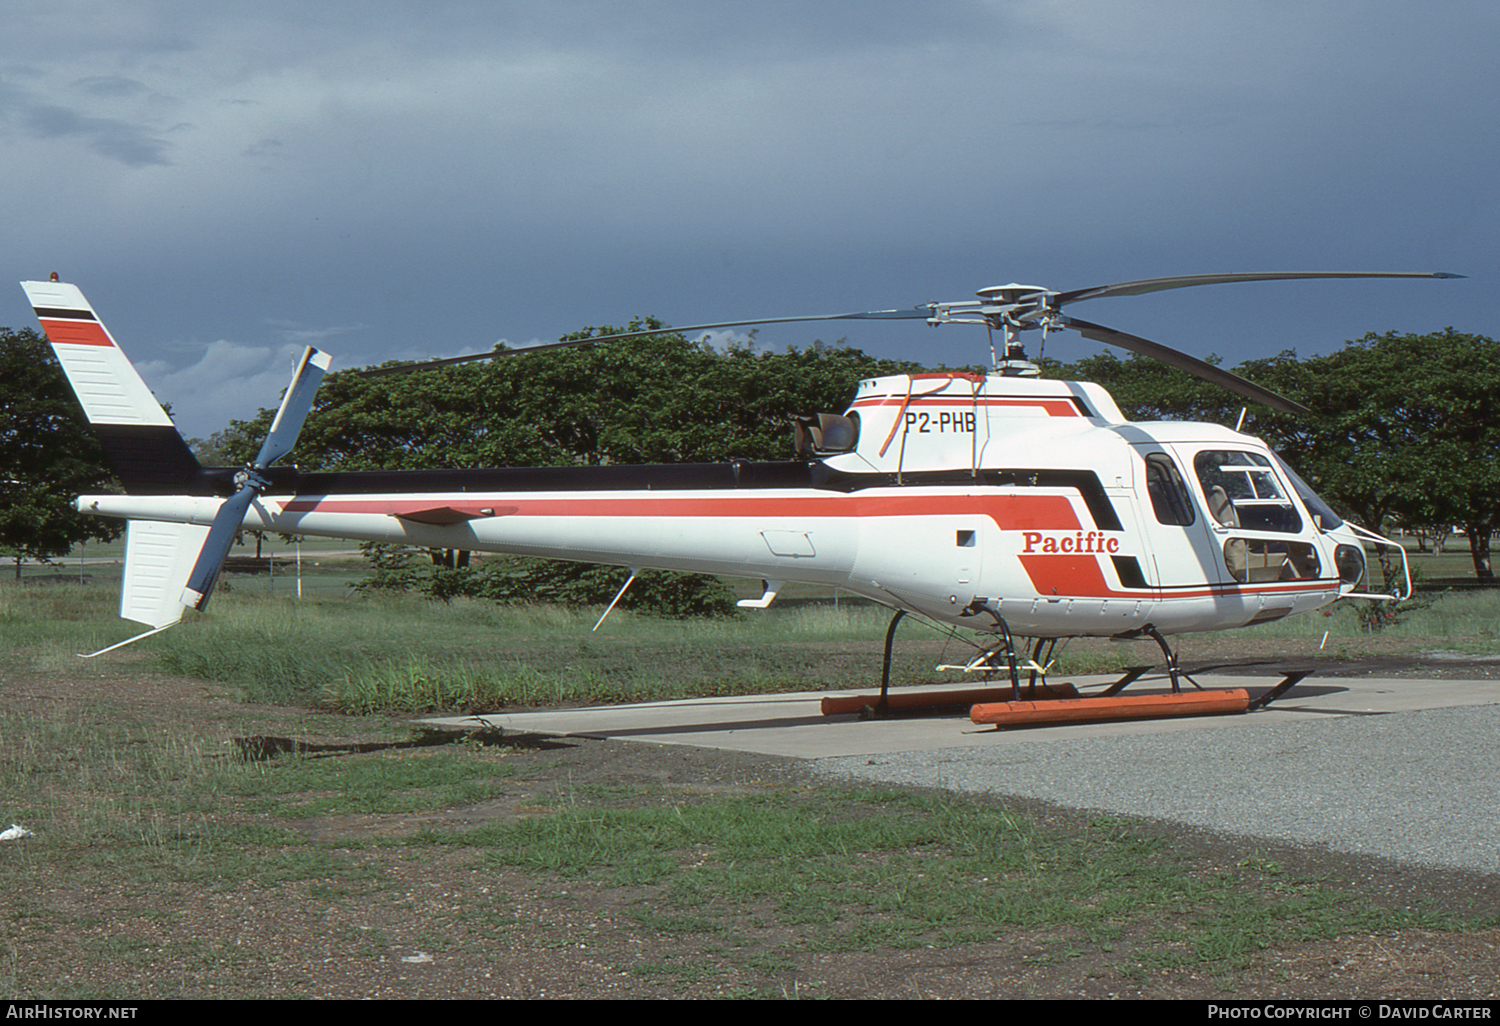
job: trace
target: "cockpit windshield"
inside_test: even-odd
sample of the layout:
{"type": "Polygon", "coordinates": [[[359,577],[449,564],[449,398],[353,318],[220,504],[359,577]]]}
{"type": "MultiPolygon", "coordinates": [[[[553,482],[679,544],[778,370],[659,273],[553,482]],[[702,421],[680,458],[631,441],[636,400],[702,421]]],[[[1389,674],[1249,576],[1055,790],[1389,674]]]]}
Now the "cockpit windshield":
{"type": "Polygon", "coordinates": [[[1277,454],[1273,452],[1276,462],[1293,486],[1299,496],[1321,530],[1328,531],[1342,526],[1343,521],[1315,491],[1277,454]]]}

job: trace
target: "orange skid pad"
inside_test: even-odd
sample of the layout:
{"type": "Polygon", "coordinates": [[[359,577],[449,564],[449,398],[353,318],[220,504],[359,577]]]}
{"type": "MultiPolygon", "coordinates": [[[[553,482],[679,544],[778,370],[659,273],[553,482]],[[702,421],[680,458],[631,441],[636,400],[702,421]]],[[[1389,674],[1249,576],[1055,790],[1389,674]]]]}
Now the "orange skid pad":
{"type": "Polygon", "coordinates": [[[1179,717],[1242,713],[1248,710],[1249,696],[1245,688],[1172,694],[1156,694],[988,704],[977,704],[970,709],[970,719],[977,724],[995,724],[1000,726],[1179,717]]]}
{"type": "MultiPolygon", "coordinates": [[[[1009,684],[1004,687],[940,691],[900,690],[888,694],[888,708],[903,710],[960,706],[973,706],[979,703],[1007,702],[1012,690],[1009,684]]],[[[855,713],[866,707],[875,708],[880,700],[877,695],[839,695],[823,697],[821,704],[822,716],[855,713]]],[[[1045,694],[1076,699],[1077,691],[1071,683],[1045,685],[1045,694]]]]}

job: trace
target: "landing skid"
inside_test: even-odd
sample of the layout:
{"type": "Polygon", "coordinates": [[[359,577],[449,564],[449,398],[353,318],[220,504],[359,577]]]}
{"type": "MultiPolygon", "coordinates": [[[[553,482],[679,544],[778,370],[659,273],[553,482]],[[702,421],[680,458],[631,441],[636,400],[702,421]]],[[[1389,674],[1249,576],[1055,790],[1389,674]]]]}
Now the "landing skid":
{"type": "Polygon", "coordinates": [[[995,620],[1002,640],[962,667],[946,668],[989,673],[1004,671],[1009,677],[1009,688],[932,692],[904,692],[894,705],[890,693],[890,674],[895,633],[906,611],[896,610],[886,632],[880,693],[873,702],[861,696],[840,696],[823,699],[823,715],[860,711],[875,718],[928,713],[947,707],[969,705],[973,722],[1006,725],[1190,716],[1248,712],[1263,709],[1310,675],[1310,671],[1284,672],[1282,681],[1252,700],[1245,689],[1205,689],[1184,670],[1164,636],[1151,624],[1121,639],[1149,637],[1162,649],[1171,686],[1171,694],[1121,695],[1124,690],[1156,667],[1149,665],[1128,666],[1121,677],[1095,696],[1082,697],[1071,684],[1053,685],[1046,681],[1057,639],[1037,639],[1024,666],[1020,661],[1009,627],[993,608],[984,608],[995,620]],[[1021,677],[1023,669],[1029,675],[1023,700],[1021,677]],[[1180,682],[1185,680],[1197,690],[1184,693],[1180,682]]]}
{"type": "Polygon", "coordinates": [[[1047,701],[1017,701],[977,704],[970,708],[970,720],[977,724],[992,724],[998,727],[1186,717],[1248,713],[1264,708],[1308,676],[1309,670],[1284,674],[1280,683],[1253,699],[1245,689],[1204,689],[1193,681],[1196,691],[1183,692],[1174,687],[1173,692],[1133,695],[1119,694],[1127,685],[1140,677],[1146,668],[1134,667],[1099,696],[1047,701]]]}

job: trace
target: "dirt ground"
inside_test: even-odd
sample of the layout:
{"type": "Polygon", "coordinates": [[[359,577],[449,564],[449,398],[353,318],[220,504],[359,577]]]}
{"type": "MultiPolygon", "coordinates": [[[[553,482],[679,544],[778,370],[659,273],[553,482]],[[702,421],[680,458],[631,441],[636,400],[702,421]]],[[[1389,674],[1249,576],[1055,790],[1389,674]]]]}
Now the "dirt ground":
{"type": "MultiPolygon", "coordinates": [[[[413,814],[315,817],[292,824],[340,865],[327,887],[181,880],[146,884],[126,866],[76,877],[32,858],[26,914],[0,925],[0,990],[13,999],[52,992],[123,997],[530,998],[650,998],[768,996],[856,998],[1475,999],[1500,997],[1500,930],[1358,934],[1261,951],[1244,966],[1214,973],[1180,968],[1143,971],[1108,953],[1071,951],[1046,932],[1019,931],[1002,941],[935,949],[803,953],[759,962],[721,959],[701,932],[643,929],[638,913],[648,892],[482,864],[467,848],[404,848],[366,843],[530,815],[562,792],[631,790],[647,798],[795,790],[809,785],[805,767],[794,760],[672,746],[565,739],[506,739],[497,742],[523,767],[496,796],[477,804],[413,814]]],[[[331,755],[360,743],[389,743],[389,728],[365,721],[238,704],[221,688],[195,681],[154,677],[103,681],[80,677],[3,682],[6,701],[37,709],[103,707],[127,698],[133,712],[170,731],[222,731],[226,736],[294,739],[331,755]]],[[[1500,916],[1500,878],[1413,868],[1321,850],[1279,847],[1160,824],[1145,825],[1204,865],[1233,867],[1249,857],[1275,859],[1288,871],[1356,889],[1396,908],[1428,904],[1474,917],[1500,916]]],[[[1323,675],[1495,677],[1500,661],[1377,655],[1358,664],[1321,660],[1323,675]]],[[[1215,652],[1216,661],[1263,673],[1251,653],[1215,652]]],[[[1042,820],[1070,824],[1075,813],[1029,805],[1042,820]]],[[[767,915],[764,934],[749,940],[774,948],[780,927],[767,915]]],[[[1126,935],[1115,940],[1114,951],[1160,942],[1126,935]]]]}

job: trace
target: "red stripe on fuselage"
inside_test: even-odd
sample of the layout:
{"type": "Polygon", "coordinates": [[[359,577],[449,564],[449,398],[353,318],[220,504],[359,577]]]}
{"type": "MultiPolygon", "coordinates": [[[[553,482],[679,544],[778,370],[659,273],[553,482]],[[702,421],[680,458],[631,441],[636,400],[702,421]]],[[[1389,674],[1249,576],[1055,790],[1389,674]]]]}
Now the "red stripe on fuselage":
{"type": "Polygon", "coordinates": [[[881,517],[975,515],[989,516],[1001,530],[1078,530],[1081,525],[1070,500],[1064,496],[1031,495],[807,496],[757,496],[738,492],[709,496],[674,497],[656,496],[598,498],[586,496],[532,499],[515,493],[497,494],[494,499],[470,495],[461,503],[431,495],[409,499],[360,499],[338,496],[291,500],[285,506],[286,512],[371,514],[395,516],[445,503],[471,512],[481,506],[491,507],[502,498],[504,505],[513,509],[512,516],[561,517],[881,517]]]}
{"type": "Polygon", "coordinates": [[[1100,569],[1097,557],[1089,555],[1069,554],[1052,555],[1020,554],[1019,558],[1038,594],[1045,596],[1055,595],[1061,597],[1104,597],[1133,594],[1138,597],[1145,592],[1126,593],[1113,591],[1105,580],[1100,569]]]}
{"type": "Polygon", "coordinates": [[[888,406],[898,406],[915,407],[919,406],[1000,407],[1031,407],[1043,409],[1049,416],[1066,417],[1077,417],[1082,415],[1072,400],[1057,398],[991,398],[981,397],[976,399],[960,396],[939,396],[913,397],[908,402],[897,396],[858,400],[852,404],[853,408],[888,406]]]}
{"type": "Polygon", "coordinates": [[[45,333],[50,341],[55,344],[72,344],[113,347],[114,343],[97,321],[87,320],[55,319],[40,319],[45,333]]]}

